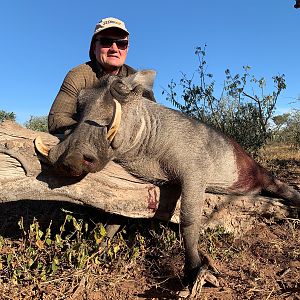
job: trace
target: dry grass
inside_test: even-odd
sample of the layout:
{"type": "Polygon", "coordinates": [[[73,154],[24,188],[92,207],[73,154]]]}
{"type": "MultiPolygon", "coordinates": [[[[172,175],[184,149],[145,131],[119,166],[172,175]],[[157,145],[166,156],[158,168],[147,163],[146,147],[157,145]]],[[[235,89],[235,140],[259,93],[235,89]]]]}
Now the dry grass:
{"type": "Polygon", "coordinates": [[[261,149],[258,156],[257,160],[265,167],[272,172],[275,176],[284,181],[288,183],[296,188],[300,185],[300,151],[296,149],[290,145],[274,144],[276,145],[268,145],[261,149]]]}

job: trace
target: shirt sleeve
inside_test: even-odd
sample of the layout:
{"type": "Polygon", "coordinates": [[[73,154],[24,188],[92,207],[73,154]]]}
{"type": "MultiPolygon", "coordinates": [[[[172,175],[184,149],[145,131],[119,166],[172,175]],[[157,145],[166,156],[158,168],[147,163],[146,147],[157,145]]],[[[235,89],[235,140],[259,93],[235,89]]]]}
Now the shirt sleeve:
{"type": "Polygon", "coordinates": [[[76,74],[71,70],[67,74],[53,103],[48,116],[48,128],[50,133],[55,134],[60,133],[64,133],[67,129],[71,129],[75,126],[77,122],[76,118],[77,106],[77,98],[79,93],[82,88],[78,83],[76,79],[76,74]]]}

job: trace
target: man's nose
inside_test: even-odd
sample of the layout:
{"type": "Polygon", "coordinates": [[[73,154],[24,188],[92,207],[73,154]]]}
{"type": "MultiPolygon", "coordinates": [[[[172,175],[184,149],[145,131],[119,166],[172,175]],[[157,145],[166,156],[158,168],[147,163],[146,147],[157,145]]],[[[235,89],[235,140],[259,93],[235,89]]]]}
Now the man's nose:
{"type": "Polygon", "coordinates": [[[118,48],[115,42],[113,42],[111,47],[109,48],[112,49],[115,51],[118,51],[118,48]]]}

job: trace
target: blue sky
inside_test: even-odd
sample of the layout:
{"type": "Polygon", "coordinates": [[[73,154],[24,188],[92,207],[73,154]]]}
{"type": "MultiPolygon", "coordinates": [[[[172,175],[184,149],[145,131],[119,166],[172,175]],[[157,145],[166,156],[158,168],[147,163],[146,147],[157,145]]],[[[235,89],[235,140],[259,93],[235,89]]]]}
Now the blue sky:
{"type": "Polygon", "coordinates": [[[287,88],[281,96],[277,106],[278,113],[282,113],[293,107],[297,107],[298,103],[288,104],[300,96],[300,42],[298,29],[300,22],[300,11],[293,8],[294,0],[254,0],[250,1],[232,0],[225,1],[217,0],[188,0],[182,1],[158,0],[144,1],[54,0],[3,0],[0,4],[0,35],[1,39],[0,56],[0,81],[1,85],[0,110],[16,113],[18,122],[23,123],[33,116],[47,115],[64,77],[69,69],[88,60],[89,43],[96,23],[103,17],[113,16],[124,20],[130,32],[130,46],[127,63],[137,69],[151,68],[157,70],[157,75],[154,90],[158,102],[170,106],[161,93],[171,80],[179,81],[182,72],[192,76],[196,71],[198,64],[197,58],[194,54],[195,48],[207,44],[207,55],[208,71],[214,74],[217,88],[221,88],[224,80],[224,70],[230,68],[233,73],[242,72],[242,66],[248,65],[252,67],[252,73],[259,77],[265,76],[268,85],[272,87],[272,76],[284,73],[286,77],[287,88]]]}

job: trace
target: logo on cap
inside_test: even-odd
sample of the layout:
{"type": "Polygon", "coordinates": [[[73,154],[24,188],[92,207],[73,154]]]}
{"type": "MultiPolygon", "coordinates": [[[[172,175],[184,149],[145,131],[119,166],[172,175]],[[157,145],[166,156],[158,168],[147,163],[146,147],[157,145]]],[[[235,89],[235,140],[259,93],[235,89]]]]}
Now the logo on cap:
{"type": "Polygon", "coordinates": [[[125,23],[118,19],[111,17],[100,20],[96,25],[94,34],[98,33],[99,32],[108,28],[115,27],[120,29],[124,31],[128,34],[129,34],[128,30],[126,28],[125,23]]]}
{"type": "Polygon", "coordinates": [[[103,26],[107,25],[108,24],[112,24],[110,23],[116,24],[120,26],[123,24],[120,22],[118,22],[114,20],[109,19],[111,20],[105,20],[104,22],[104,20],[101,22],[103,26]]]}

